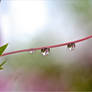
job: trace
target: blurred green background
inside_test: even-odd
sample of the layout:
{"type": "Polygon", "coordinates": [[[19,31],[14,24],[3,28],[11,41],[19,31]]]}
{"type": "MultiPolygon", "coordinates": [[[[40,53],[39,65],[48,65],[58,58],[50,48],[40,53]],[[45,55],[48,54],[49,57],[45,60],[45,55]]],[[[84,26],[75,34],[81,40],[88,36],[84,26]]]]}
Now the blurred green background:
{"type": "MultiPolygon", "coordinates": [[[[92,34],[92,4],[92,0],[1,0],[0,7],[0,35],[1,45],[8,42],[9,44],[8,48],[7,48],[6,52],[23,49],[32,48],[57,44],[75,40],[85,37],[92,34]]],[[[20,91],[25,92],[30,91],[34,92],[35,91],[91,91],[92,89],[92,43],[91,39],[86,41],[76,44],[76,47],[74,51],[69,51],[67,47],[54,48],[50,50],[50,54],[47,56],[42,56],[40,51],[37,51],[31,54],[29,52],[25,53],[21,53],[7,56],[6,57],[2,57],[0,61],[3,59],[7,59],[7,63],[8,64],[4,65],[4,70],[0,71],[1,75],[5,78],[10,76],[10,83],[7,85],[12,85],[12,89],[10,90],[16,91],[20,91]]],[[[1,86],[0,86],[1,89],[3,87],[1,86]]]]}

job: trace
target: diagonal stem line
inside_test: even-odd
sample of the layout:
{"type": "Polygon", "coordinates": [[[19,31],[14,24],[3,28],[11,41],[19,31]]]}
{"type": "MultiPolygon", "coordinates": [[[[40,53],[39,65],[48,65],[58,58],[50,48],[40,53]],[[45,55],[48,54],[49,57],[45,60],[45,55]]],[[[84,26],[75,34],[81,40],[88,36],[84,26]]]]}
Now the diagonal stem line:
{"type": "Polygon", "coordinates": [[[77,40],[64,43],[55,45],[45,46],[37,48],[33,48],[20,50],[9,52],[3,54],[0,56],[5,56],[18,53],[23,52],[33,51],[40,50],[44,48],[54,48],[63,46],[67,45],[71,43],[76,43],[84,41],[92,38],[92,35],[91,35],[89,36],[88,36],[84,38],[77,40]]]}

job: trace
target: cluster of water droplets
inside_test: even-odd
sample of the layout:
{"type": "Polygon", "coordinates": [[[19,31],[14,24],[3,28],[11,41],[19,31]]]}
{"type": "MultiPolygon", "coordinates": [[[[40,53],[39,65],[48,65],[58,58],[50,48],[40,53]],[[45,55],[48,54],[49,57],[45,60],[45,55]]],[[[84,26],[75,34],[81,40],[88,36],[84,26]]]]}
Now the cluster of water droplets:
{"type": "MultiPolygon", "coordinates": [[[[41,49],[41,53],[44,57],[45,56],[49,55],[50,51],[50,48],[43,48],[41,49]]],[[[36,51],[32,50],[28,52],[30,53],[31,54],[32,54],[36,51]]]]}
{"type": "MultiPolygon", "coordinates": [[[[44,57],[45,56],[49,55],[50,51],[50,48],[43,48],[41,49],[41,53],[44,57]]],[[[75,43],[69,43],[68,45],[67,43],[67,48],[71,51],[73,51],[75,48],[75,43]]],[[[34,53],[34,50],[32,50],[28,52],[31,54],[34,53]]]]}

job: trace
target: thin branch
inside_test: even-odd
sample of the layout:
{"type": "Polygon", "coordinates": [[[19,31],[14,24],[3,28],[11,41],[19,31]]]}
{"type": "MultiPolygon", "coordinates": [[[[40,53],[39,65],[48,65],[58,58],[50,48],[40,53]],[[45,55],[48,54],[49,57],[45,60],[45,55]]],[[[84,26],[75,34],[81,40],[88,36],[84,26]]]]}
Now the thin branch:
{"type": "Polygon", "coordinates": [[[33,48],[20,50],[9,52],[3,54],[0,56],[5,56],[18,53],[22,52],[26,52],[33,51],[40,50],[44,48],[54,48],[64,46],[72,43],[76,43],[81,42],[85,40],[91,39],[92,37],[92,35],[89,36],[78,40],[77,40],[64,43],[55,45],[46,46],[37,48],[33,48]]]}

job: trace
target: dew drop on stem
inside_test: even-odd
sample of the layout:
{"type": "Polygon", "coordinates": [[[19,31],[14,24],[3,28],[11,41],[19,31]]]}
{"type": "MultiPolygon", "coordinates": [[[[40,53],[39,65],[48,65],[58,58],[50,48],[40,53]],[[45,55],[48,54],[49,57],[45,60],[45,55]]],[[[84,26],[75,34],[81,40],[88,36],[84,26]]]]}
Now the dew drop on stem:
{"type": "Polygon", "coordinates": [[[69,43],[67,46],[67,48],[71,51],[75,49],[75,43],[69,43]]]}
{"type": "Polygon", "coordinates": [[[35,51],[29,51],[30,55],[31,54],[35,51]]]}
{"type": "Polygon", "coordinates": [[[50,48],[43,48],[41,49],[41,53],[43,56],[47,56],[50,52],[50,48]]]}

